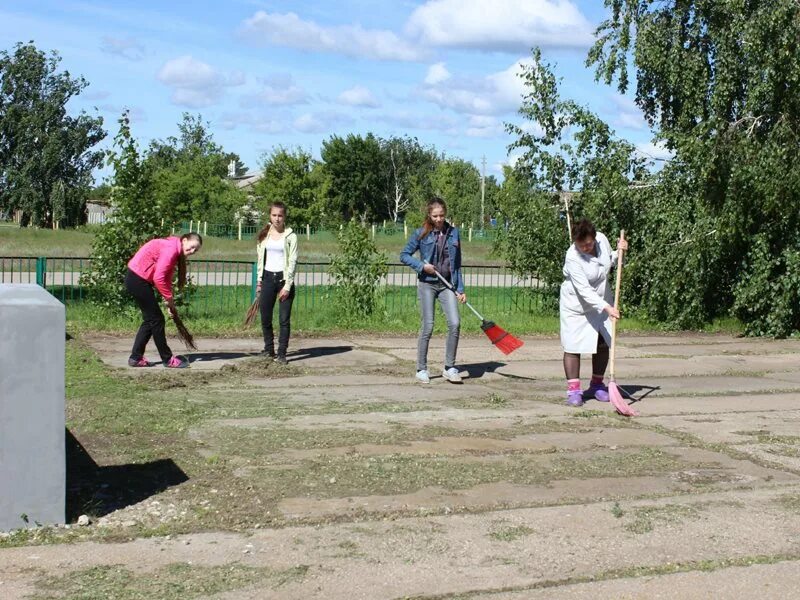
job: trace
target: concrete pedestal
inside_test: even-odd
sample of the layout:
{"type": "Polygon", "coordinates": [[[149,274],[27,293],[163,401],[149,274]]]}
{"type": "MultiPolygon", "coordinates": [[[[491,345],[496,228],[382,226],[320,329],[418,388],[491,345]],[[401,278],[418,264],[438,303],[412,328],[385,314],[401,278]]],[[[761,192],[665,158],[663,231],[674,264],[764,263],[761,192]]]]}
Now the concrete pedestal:
{"type": "Polygon", "coordinates": [[[65,518],[65,306],[38,285],[0,284],[0,531],[42,524],[63,523],[65,518]]]}

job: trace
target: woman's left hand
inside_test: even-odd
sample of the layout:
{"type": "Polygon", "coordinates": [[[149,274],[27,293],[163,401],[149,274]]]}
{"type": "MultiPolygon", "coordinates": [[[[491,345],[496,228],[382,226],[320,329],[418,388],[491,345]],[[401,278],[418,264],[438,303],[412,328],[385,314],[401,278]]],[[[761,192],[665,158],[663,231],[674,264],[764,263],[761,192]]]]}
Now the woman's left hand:
{"type": "Polygon", "coordinates": [[[285,289],[281,289],[278,296],[279,301],[282,302],[288,298],[289,296],[289,292],[285,289]]]}
{"type": "Polygon", "coordinates": [[[619,239],[618,242],[617,246],[617,250],[627,251],[628,249],[628,244],[627,240],[623,239],[619,239]]]}
{"type": "Polygon", "coordinates": [[[463,304],[467,302],[467,297],[465,293],[460,293],[456,292],[456,295],[459,302],[463,304]]]}

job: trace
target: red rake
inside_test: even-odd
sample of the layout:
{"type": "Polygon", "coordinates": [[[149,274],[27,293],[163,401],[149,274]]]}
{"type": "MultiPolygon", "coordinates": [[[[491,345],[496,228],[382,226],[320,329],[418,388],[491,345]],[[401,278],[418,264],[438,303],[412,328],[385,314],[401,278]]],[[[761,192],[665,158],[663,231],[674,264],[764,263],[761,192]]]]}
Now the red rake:
{"type": "MultiPolygon", "coordinates": [[[[615,372],[616,326],[616,319],[612,319],[611,328],[611,334],[612,340],[610,350],[610,379],[608,387],[609,397],[611,403],[619,414],[625,416],[639,416],[639,413],[628,404],[623,397],[619,388],[616,383],[615,372]]],[[[615,296],[614,306],[619,309],[623,256],[623,250],[618,248],[618,255],[615,296]]],[[[620,230],[620,240],[624,240],[624,230],[620,230]]]]}
{"type": "MultiPolygon", "coordinates": [[[[481,328],[495,347],[506,355],[523,346],[524,342],[501,328],[491,321],[487,321],[469,302],[466,302],[467,307],[481,320],[481,328]]],[[[438,271],[434,270],[436,275],[451,291],[456,292],[452,284],[443,277],[438,271]]]]}

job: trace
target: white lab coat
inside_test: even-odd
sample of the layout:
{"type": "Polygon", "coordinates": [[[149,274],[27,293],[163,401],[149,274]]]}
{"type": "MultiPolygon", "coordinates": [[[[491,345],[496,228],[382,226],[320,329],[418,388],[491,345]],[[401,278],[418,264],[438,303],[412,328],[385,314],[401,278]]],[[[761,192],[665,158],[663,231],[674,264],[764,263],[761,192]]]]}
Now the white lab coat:
{"type": "Polygon", "coordinates": [[[566,353],[595,354],[597,346],[599,332],[610,346],[611,340],[611,319],[604,310],[606,306],[613,305],[613,285],[609,280],[609,273],[617,258],[617,253],[612,251],[608,240],[604,234],[597,232],[596,236],[597,256],[581,253],[573,243],[567,252],[563,269],[564,280],[560,292],[560,322],[561,344],[566,353]]]}

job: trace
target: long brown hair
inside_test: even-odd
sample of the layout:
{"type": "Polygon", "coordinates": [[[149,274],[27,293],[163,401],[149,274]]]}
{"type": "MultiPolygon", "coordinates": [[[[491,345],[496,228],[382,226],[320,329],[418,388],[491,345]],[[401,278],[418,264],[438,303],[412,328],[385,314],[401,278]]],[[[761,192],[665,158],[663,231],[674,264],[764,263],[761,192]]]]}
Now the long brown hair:
{"type": "Polygon", "coordinates": [[[433,230],[435,226],[430,216],[433,209],[437,205],[442,207],[446,214],[447,208],[444,200],[437,196],[433,196],[427,203],[426,208],[426,214],[422,229],[418,239],[422,239],[428,235],[433,230]]]}
{"type": "Polygon", "coordinates": [[[271,225],[271,221],[270,216],[272,208],[278,208],[283,210],[285,220],[288,212],[285,203],[278,201],[276,201],[270,204],[267,217],[268,216],[266,225],[259,231],[257,238],[259,243],[263,241],[267,236],[269,232],[271,225]]]}
{"type": "MultiPolygon", "coordinates": [[[[187,259],[185,255],[182,251],[179,253],[178,266],[178,283],[179,289],[182,293],[186,283],[187,259]]],[[[181,242],[186,239],[194,240],[199,242],[201,247],[203,242],[201,235],[195,232],[191,232],[181,236],[180,238],[181,242]]]]}
{"type": "Polygon", "coordinates": [[[596,229],[593,223],[584,217],[579,220],[573,227],[572,236],[573,241],[582,241],[590,238],[595,239],[596,237],[596,229]]]}

